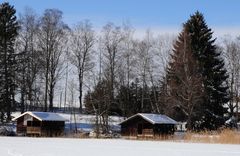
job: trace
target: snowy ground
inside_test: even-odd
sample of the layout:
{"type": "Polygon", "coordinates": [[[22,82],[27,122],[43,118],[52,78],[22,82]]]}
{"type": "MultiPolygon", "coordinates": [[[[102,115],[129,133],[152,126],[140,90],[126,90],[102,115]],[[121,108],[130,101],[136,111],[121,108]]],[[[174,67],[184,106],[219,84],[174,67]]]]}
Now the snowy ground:
{"type": "Polygon", "coordinates": [[[149,156],[153,155],[156,156],[219,156],[240,156],[240,145],[231,145],[215,144],[179,143],[155,141],[143,141],[123,140],[121,139],[117,140],[105,139],[107,140],[95,139],[77,139],[55,138],[39,138],[17,137],[0,137],[0,155],[3,156],[78,156],[82,155],[93,156],[149,156]]]}

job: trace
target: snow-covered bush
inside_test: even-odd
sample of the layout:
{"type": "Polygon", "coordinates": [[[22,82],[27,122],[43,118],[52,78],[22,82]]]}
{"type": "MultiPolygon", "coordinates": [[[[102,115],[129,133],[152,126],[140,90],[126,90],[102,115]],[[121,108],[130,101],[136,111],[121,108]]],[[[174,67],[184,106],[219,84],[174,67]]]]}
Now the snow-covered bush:
{"type": "Polygon", "coordinates": [[[0,136],[15,136],[16,134],[13,129],[12,127],[8,126],[0,126],[0,136]]]}

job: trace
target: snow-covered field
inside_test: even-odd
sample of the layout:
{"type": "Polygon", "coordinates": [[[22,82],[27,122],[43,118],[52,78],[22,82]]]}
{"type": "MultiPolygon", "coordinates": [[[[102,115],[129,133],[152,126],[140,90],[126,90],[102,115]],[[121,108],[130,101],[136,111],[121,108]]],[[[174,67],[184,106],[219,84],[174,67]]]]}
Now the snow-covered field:
{"type": "Polygon", "coordinates": [[[55,138],[39,138],[17,137],[0,137],[0,155],[3,156],[82,156],[146,156],[184,156],[240,156],[240,145],[209,144],[185,143],[168,142],[156,141],[144,141],[122,140],[123,139],[116,140],[108,139],[104,140],[100,139],[77,139],[55,138]]]}

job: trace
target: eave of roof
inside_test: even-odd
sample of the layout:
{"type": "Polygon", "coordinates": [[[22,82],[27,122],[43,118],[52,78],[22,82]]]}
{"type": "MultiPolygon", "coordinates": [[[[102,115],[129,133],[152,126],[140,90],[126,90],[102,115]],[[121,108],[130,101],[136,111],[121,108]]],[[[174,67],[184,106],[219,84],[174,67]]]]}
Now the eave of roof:
{"type": "Polygon", "coordinates": [[[19,116],[16,117],[11,120],[14,121],[23,116],[27,114],[35,118],[40,121],[42,121],[42,119],[36,116],[31,112],[25,112],[23,113],[19,116]]]}
{"type": "MultiPolygon", "coordinates": [[[[160,124],[160,123],[156,123],[156,122],[147,117],[146,117],[144,113],[138,113],[128,118],[120,123],[119,122],[120,125],[136,117],[136,116],[140,116],[141,117],[145,120],[151,123],[152,124],[160,124]]],[[[168,123],[171,124],[177,124],[177,122],[172,119],[168,117],[170,119],[174,121],[176,123],[168,123]]],[[[161,123],[163,124],[168,124],[166,123],[161,123]]]]}
{"type": "MultiPolygon", "coordinates": [[[[47,120],[43,119],[40,117],[34,114],[35,113],[46,113],[44,112],[31,112],[27,111],[29,112],[25,112],[19,116],[12,119],[12,121],[14,121],[23,116],[27,114],[35,118],[40,121],[67,121],[67,120],[62,118],[61,120],[57,119],[58,120],[47,120]]],[[[49,112],[45,112],[48,113],[49,115],[49,112]]]]}

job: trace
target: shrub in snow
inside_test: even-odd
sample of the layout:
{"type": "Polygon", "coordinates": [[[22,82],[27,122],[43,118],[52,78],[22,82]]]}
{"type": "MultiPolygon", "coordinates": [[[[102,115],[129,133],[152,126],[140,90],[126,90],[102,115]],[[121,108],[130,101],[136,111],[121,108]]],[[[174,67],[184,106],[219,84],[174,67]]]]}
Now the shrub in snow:
{"type": "Polygon", "coordinates": [[[11,127],[5,126],[1,126],[0,129],[0,136],[15,136],[16,134],[11,127]]]}

